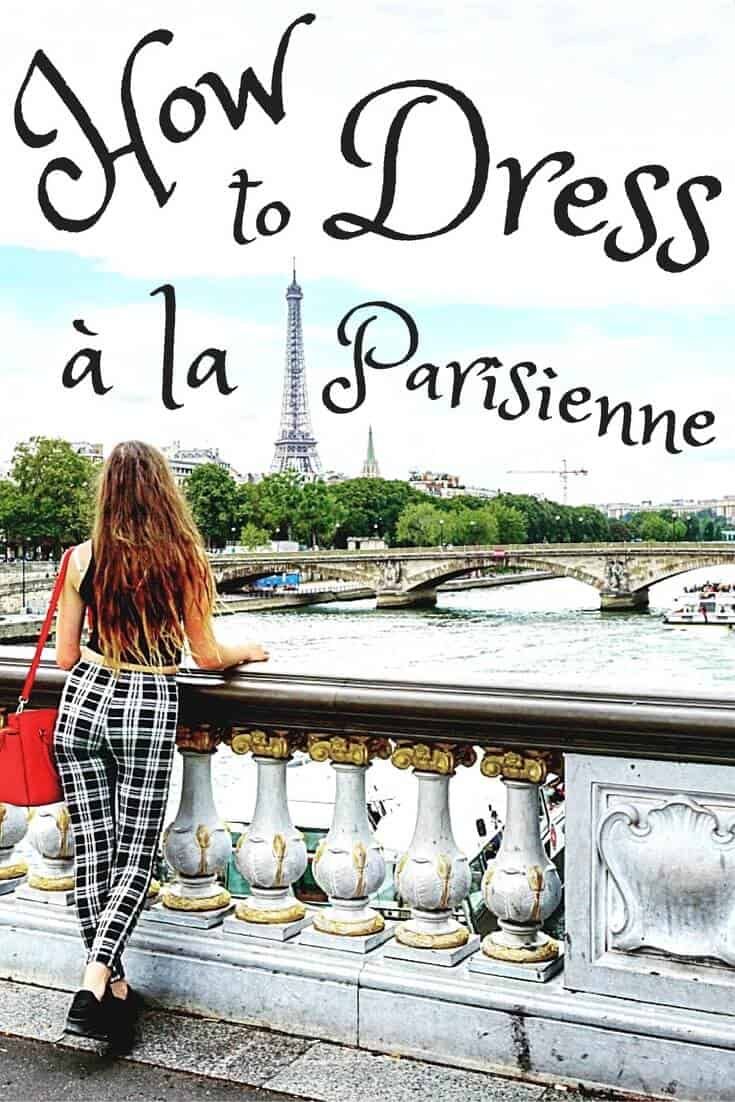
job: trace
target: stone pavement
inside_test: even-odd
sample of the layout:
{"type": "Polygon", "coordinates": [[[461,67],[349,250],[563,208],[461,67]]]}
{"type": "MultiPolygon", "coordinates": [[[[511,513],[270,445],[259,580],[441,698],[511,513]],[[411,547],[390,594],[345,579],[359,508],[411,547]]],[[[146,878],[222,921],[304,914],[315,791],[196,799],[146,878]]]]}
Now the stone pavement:
{"type": "Polygon", "coordinates": [[[200,1099],[251,1102],[394,1102],[572,1102],[620,1096],[561,1087],[526,1084],[480,1072],[448,1068],[426,1062],[373,1054],[352,1048],[216,1020],[195,1017],[152,1008],[143,1016],[142,1039],[131,1056],[117,1060],[101,1054],[101,1045],[61,1035],[70,993],[0,980],[0,1097],[12,1100],[28,1098],[42,1102],[96,1102],[103,1098],[114,1098],[116,1102],[186,1102],[200,1099]]]}

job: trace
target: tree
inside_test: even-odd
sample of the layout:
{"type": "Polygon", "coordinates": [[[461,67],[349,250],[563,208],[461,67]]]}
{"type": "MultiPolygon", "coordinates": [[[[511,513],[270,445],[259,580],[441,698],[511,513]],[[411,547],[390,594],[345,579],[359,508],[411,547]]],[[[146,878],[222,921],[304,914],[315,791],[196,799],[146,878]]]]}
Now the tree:
{"type": "Polygon", "coordinates": [[[30,541],[34,545],[58,550],[62,545],[81,541],[89,536],[93,506],[93,493],[96,476],[94,465],[88,458],[78,455],[68,442],[60,439],[37,436],[16,446],[11,465],[11,482],[14,489],[4,489],[5,506],[14,529],[13,538],[30,541]]]}
{"type": "Polygon", "coordinates": [[[269,545],[270,537],[268,531],[248,521],[242,528],[240,532],[240,541],[241,545],[250,550],[259,548],[269,545]]]}
{"type": "Polygon", "coordinates": [[[399,516],[396,527],[396,538],[399,546],[432,546],[438,544],[442,536],[441,516],[439,510],[428,502],[409,504],[399,516]]]}
{"type": "Polygon", "coordinates": [[[627,522],[621,519],[611,519],[609,522],[609,533],[608,537],[611,542],[628,542],[631,538],[631,530],[627,522]]]}
{"type": "Polygon", "coordinates": [[[527,529],[526,520],[521,510],[514,506],[498,501],[491,504],[484,510],[479,511],[480,515],[487,513],[495,522],[497,533],[495,539],[489,537],[486,542],[498,542],[504,544],[517,544],[527,542],[527,529]]]}
{"type": "Polygon", "coordinates": [[[672,536],[672,524],[659,514],[655,512],[650,512],[643,515],[638,528],[640,538],[645,541],[669,541],[672,536]]]}
{"type": "Polygon", "coordinates": [[[2,479],[0,483],[0,537],[6,546],[22,539],[24,534],[25,528],[26,515],[23,509],[23,502],[17,486],[9,479],[2,479]]]}
{"type": "Polygon", "coordinates": [[[231,539],[233,527],[238,531],[238,502],[237,485],[234,479],[224,467],[214,463],[208,463],[197,466],[184,482],[184,489],[197,524],[208,546],[213,547],[222,547],[231,539]]]}
{"type": "Polygon", "coordinates": [[[267,476],[256,484],[252,495],[253,519],[277,538],[292,539],[292,532],[301,496],[303,483],[301,478],[296,472],[286,471],[267,476]]]}
{"type": "Polygon", "coordinates": [[[303,485],[297,505],[293,525],[296,536],[302,542],[310,546],[331,543],[338,521],[338,508],[327,486],[322,482],[313,482],[303,485]]]}
{"type": "Polygon", "coordinates": [[[410,502],[426,503],[426,495],[413,489],[405,482],[368,478],[349,479],[328,488],[340,515],[340,529],[336,542],[338,546],[344,547],[348,536],[370,536],[377,533],[393,544],[397,538],[396,526],[399,516],[410,502]]]}
{"type": "Polygon", "coordinates": [[[494,543],[498,542],[498,526],[496,518],[492,511],[487,509],[455,508],[448,513],[445,537],[446,542],[458,545],[477,545],[494,543]]]}

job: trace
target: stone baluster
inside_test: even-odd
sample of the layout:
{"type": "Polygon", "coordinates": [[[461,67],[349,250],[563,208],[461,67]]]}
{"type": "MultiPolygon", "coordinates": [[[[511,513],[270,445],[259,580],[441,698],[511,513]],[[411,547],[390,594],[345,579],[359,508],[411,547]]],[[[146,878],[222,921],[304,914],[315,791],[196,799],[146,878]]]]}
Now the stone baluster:
{"type": "Polygon", "coordinates": [[[383,916],[369,905],[369,898],[382,886],[385,876],[385,861],[367,816],[366,801],[366,773],[374,757],[390,758],[391,742],[383,738],[310,735],[308,742],[309,755],[317,762],[331,761],[335,774],[336,791],[333,819],[329,832],[319,844],[313,860],[313,876],[328,897],[330,906],[315,912],[312,927],[302,935],[301,944],[365,953],[392,936],[392,926],[386,926],[383,916]]]}
{"type": "Polygon", "coordinates": [[[257,786],[256,803],[252,821],[239,839],[235,852],[236,866],[249,883],[252,894],[237,904],[234,917],[226,918],[224,932],[271,940],[284,941],[292,937],[310,922],[305,906],[293,894],[293,883],[303,875],[309,859],[304,838],[291,822],[287,793],[287,767],[294,751],[305,746],[305,737],[282,731],[267,733],[261,730],[245,731],[234,729],[230,739],[231,748],[235,754],[252,753],[257,767],[257,786]]]}
{"type": "Polygon", "coordinates": [[[206,724],[195,728],[179,727],[176,741],[183,760],[183,777],[180,804],[174,821],[165,829],[163,848],[166,860],[176,873],[176,880],[162,888],[159,900],[145,914],[145,921],[158,921],[209,928],[220,923],[223,917],[231,908],[230,894],[219,884],[218,875],[228,863],[232,851],[230,831],[219,816],[214,803],[211,772],[212,758],[223,737],[223,732],[206,724]]]}
{"type": "Polygon", "coordinates": [[[478,948],[480,939],[454,918],[455,911],[470,890],[471,876],[468,859],[459,849],[453,836],[449,804],[449,785],[458,765],[471,766],[477,759],[472,745],[439,744],[400,744],[391,756],[393,764],[402,769],[412,767],[418,786],[417,819],[413,838],[407,851],[399,860],[395,872],[396,895],[410,904],[413,917],[397,926],[395,940],[385,951],[385,956],[448,965],[456,964],[478,948]]]}
{"type": "Polygon", "coordinates": [[[30,899],[59,906],[70,906],[73,901],[74,875],[74,850],[70,816],[66,804],[61,802],[31,810],[28,838],[36,853],[26,882],[17,889],[16,894],[18,898],[30,899]]]}
{"type": "Polygon", "coordinates": [[[561,966],[559,943],[542,931],[543,923],[559,904],[562,896],[562,885],[556,868],[544,849],[541,834],[539,791],[553,760],[557,771],[562,768],[550,752],[522,751],[489,748],[485,752],[481,765],[481,773],[488,778],[501,778],[507,791],[507,807],[502,842],[496,858],[486,869],[482,883],[483,897],[488,908],[498,919],[499,929],[487,935],[482,943],[483,954],[471,962],[471,970],[543,980],[551,977],[561,966]]]}
{"type": "Polygon", "coordinates": [[[14,854],[15,847],[22,841],[28,830],[29,813],[26,808],[0,802],[0,895],[12,892],[24,882],[28,869],[27,863],[14,854]]]}

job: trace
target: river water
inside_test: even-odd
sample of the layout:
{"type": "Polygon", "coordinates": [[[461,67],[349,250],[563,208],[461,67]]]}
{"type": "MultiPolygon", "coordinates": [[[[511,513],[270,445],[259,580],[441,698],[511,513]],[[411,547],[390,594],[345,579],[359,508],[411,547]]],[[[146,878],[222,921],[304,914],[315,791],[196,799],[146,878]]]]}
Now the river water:
{"type": "Polygon", "coordinates": [[[735,693],[735,632],[713,627],[670,628],[662,623],[662,614],[682,587],[707,578],[735,582],[735,566],[694,571],[652,587],[649,612],[601,613],[597,592],[580,582],[565,578],[501,587],[440,593],[438,606],[432,610],[376,610],[372,601],[311,606],[298,610],[255,612],[223,618],[217,625],[224,638],[245,636],[264,643],[273,655],[269,667],[278,671],[498,685],[515,682],[558,687],[704,692],[715,695],[735,693]]]}

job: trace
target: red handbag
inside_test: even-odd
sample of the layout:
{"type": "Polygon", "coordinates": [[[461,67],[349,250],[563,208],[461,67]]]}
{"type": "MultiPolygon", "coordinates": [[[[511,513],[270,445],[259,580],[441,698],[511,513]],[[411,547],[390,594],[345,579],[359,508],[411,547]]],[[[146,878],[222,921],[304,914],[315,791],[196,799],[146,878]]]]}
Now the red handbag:
{"type": "Polygon", "coordinates": [[[27,807],[41,806],[63,800],[63,792],[53,756],[53,738],[57,712],[55,708],[27,709],[43,649],[48,639],[54,616],[65,580],[72,548],[64,553],[30,668],[21,693],[17,710],[7,717],[6,725],[0,729],[0,802],[27,807]]]}

